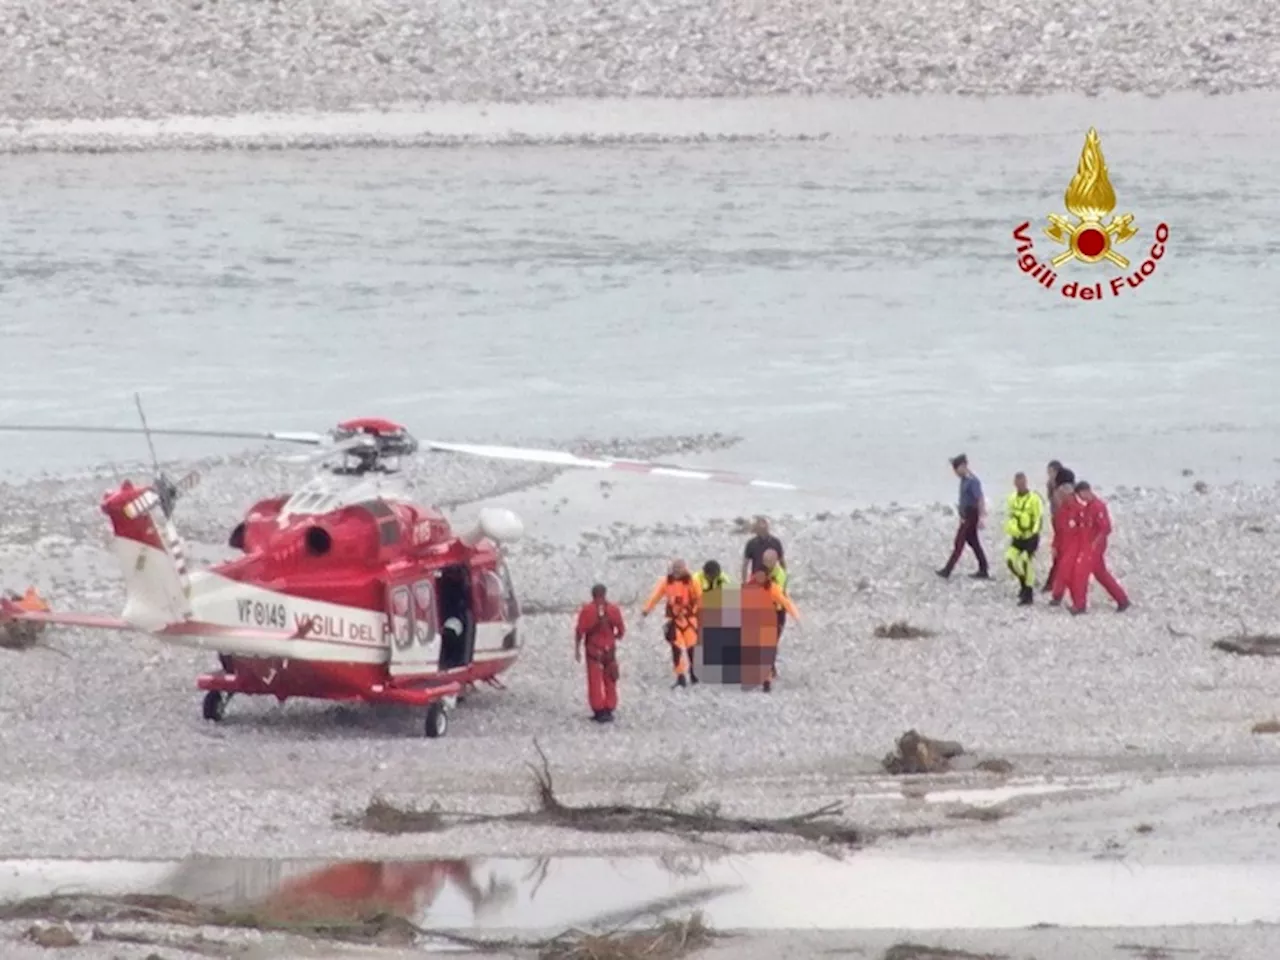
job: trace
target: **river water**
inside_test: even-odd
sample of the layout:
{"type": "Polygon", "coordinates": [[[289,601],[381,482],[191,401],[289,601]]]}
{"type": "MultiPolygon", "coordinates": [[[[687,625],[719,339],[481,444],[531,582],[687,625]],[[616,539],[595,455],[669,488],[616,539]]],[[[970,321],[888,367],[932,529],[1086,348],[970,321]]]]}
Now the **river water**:
{"type": "Polygon", "coordinates": [[[861,852],[847,860],[810,852],[752,854],[721,858],[673,855],[666,857],[414,860],[314,862],[195,859],[175,862],[81,861],[0,861],[0,905],[36,897],[83,894],[109,897],[159,895],[269,918],[337,922],[384,911],[397,913],[424,927],[477,933],[501,930],[554,935],[565,929],[613,929],[667,912],[680,916],[698,908],[711,928],[726,930],[900,930],[1025,929],[1037,925],[1114,928],[1275,923],[1279,917],[1280,869],[1271,864],[1142,864],[1099,861],[912,858],[861,852]]]}
{"type": "MultiPolygon", "coordinates": [[[[430,439],[518,442],[720,431],[744,436],[744,443],[699,461],[842,492],[859,501],[951,499],[954,484],[944,458],[963,449],[993,483],[1058,456],[1101,485],[1188,485],[1183,468],[1209,480],[1275,480],[1280,416],[1274,379],[1280,360],[1277,320],[1280,103],[1230,100],[943,101],[918,98],[906,104],[825,106],[832,136],[814,141],[216,153],[8,156],[0,167],[0,420],[136,424],[131,393],[141,391],[153,425],[319,430],[348,415],[387,415],[430,439]],[[1131,269],[1066,263],[1049,291],[1018,270],[1012,230],[1027,219],[1041,260],[1059,252],[1041,231],[1061,204],[1089,125],[1098,126],[1121,212],[1133,212],[1140,233],[1122,247],[1131,269]],[[1171,231],[1164,256],[1141,287],[1110,297],[1106,282],[1140,266],[1162,221],[1171,231]],[[1067,300],[1059,291],[1068,280],[1104,285],[1102,301],[1067,300]]],[[[0,435],[5,470],[69,470],[109,456],[142,457],[142,441],[0,435]]],[[[225,448],[166,440],[162,454],[182,457],[225,448]]]]}

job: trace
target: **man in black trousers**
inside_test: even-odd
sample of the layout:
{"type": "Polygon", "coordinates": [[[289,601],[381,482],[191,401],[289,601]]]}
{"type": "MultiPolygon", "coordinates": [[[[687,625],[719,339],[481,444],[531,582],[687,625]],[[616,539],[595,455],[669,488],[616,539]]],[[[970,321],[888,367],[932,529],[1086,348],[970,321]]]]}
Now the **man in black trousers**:
{"type": "Polygon", "coordinates": [[[950,460],[953,471],[960,479],[958,510],[960,518],[952,553],[944,567],[936,571],[937,575],[948,579],[967,545],[971,548],[978,563],[978,570],[970,576],[975,579],[990,579],[988,561],[981,544],[978,532],[984,522],[986,514],[986,505],[981,482],[970,470],[966,455],[962,453],[950,460]]]}

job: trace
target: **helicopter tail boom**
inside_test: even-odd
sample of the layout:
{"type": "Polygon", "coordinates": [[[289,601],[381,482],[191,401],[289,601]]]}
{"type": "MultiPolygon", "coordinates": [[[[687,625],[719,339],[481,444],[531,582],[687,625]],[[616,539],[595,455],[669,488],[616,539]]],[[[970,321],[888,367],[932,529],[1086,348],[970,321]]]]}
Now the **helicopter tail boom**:
{"type": "Polygon", "coordinates": [[[187,564],[185,545],[170,520],[164,514],[160,495],[151,487],[136,488],[126,481],[120,489],[104,497],[101,508],[110,520],[113,530],[112,549],[120,566],[127,593],[122,619],[139,629],[151,631],[192,618],[191,585],[187,564]]]}

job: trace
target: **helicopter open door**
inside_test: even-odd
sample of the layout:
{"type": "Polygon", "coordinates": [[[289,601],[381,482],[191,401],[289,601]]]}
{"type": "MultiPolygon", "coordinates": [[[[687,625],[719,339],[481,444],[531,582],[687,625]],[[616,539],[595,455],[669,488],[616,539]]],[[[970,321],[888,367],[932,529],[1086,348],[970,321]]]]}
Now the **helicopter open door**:
{"type": "Polygon", "coordinates": [[[439,669],[441,643],[438,629],[434,577],[418,569],[408,569],[403,574],[391,576],[387,583],[387,610],[391,630],[389,672],[393,676],[433,673],[439,669]]]}
{"type": "Polygon", "coordinates": [[[462,669],[470,666],[474,656],[476,628],[476,612],[473,604],[471,571],[467,565],[459,563],[444,567],[437,574],[439,621],[442,634],[441,639],[439,667],[441,671],[462,669]]]}

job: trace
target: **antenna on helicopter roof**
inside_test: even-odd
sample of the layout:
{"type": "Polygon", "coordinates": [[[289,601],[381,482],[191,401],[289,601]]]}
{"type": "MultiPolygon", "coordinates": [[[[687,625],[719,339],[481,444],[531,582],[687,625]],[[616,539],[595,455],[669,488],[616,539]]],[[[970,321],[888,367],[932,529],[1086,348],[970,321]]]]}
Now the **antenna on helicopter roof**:
{"type": "Polygon", "coordinates": [[[151,457],[155,474],[154,488],[165,518],[170,518],[181,489],[189,482],[194,486],[195,474],[191,475],[176,485],[171,482],[161,469],[151,433],[145,414],[139,393],[135,391],[135,402],[151,457]]]}
{"type": "Polygon", "coordinates": [[[151,433],[144,412],[139,393],[135,391],[135,402],[140,418],[145,438],[149,448],[153,465],[157,475],[160,475],[160,468],[151,433]]]}

